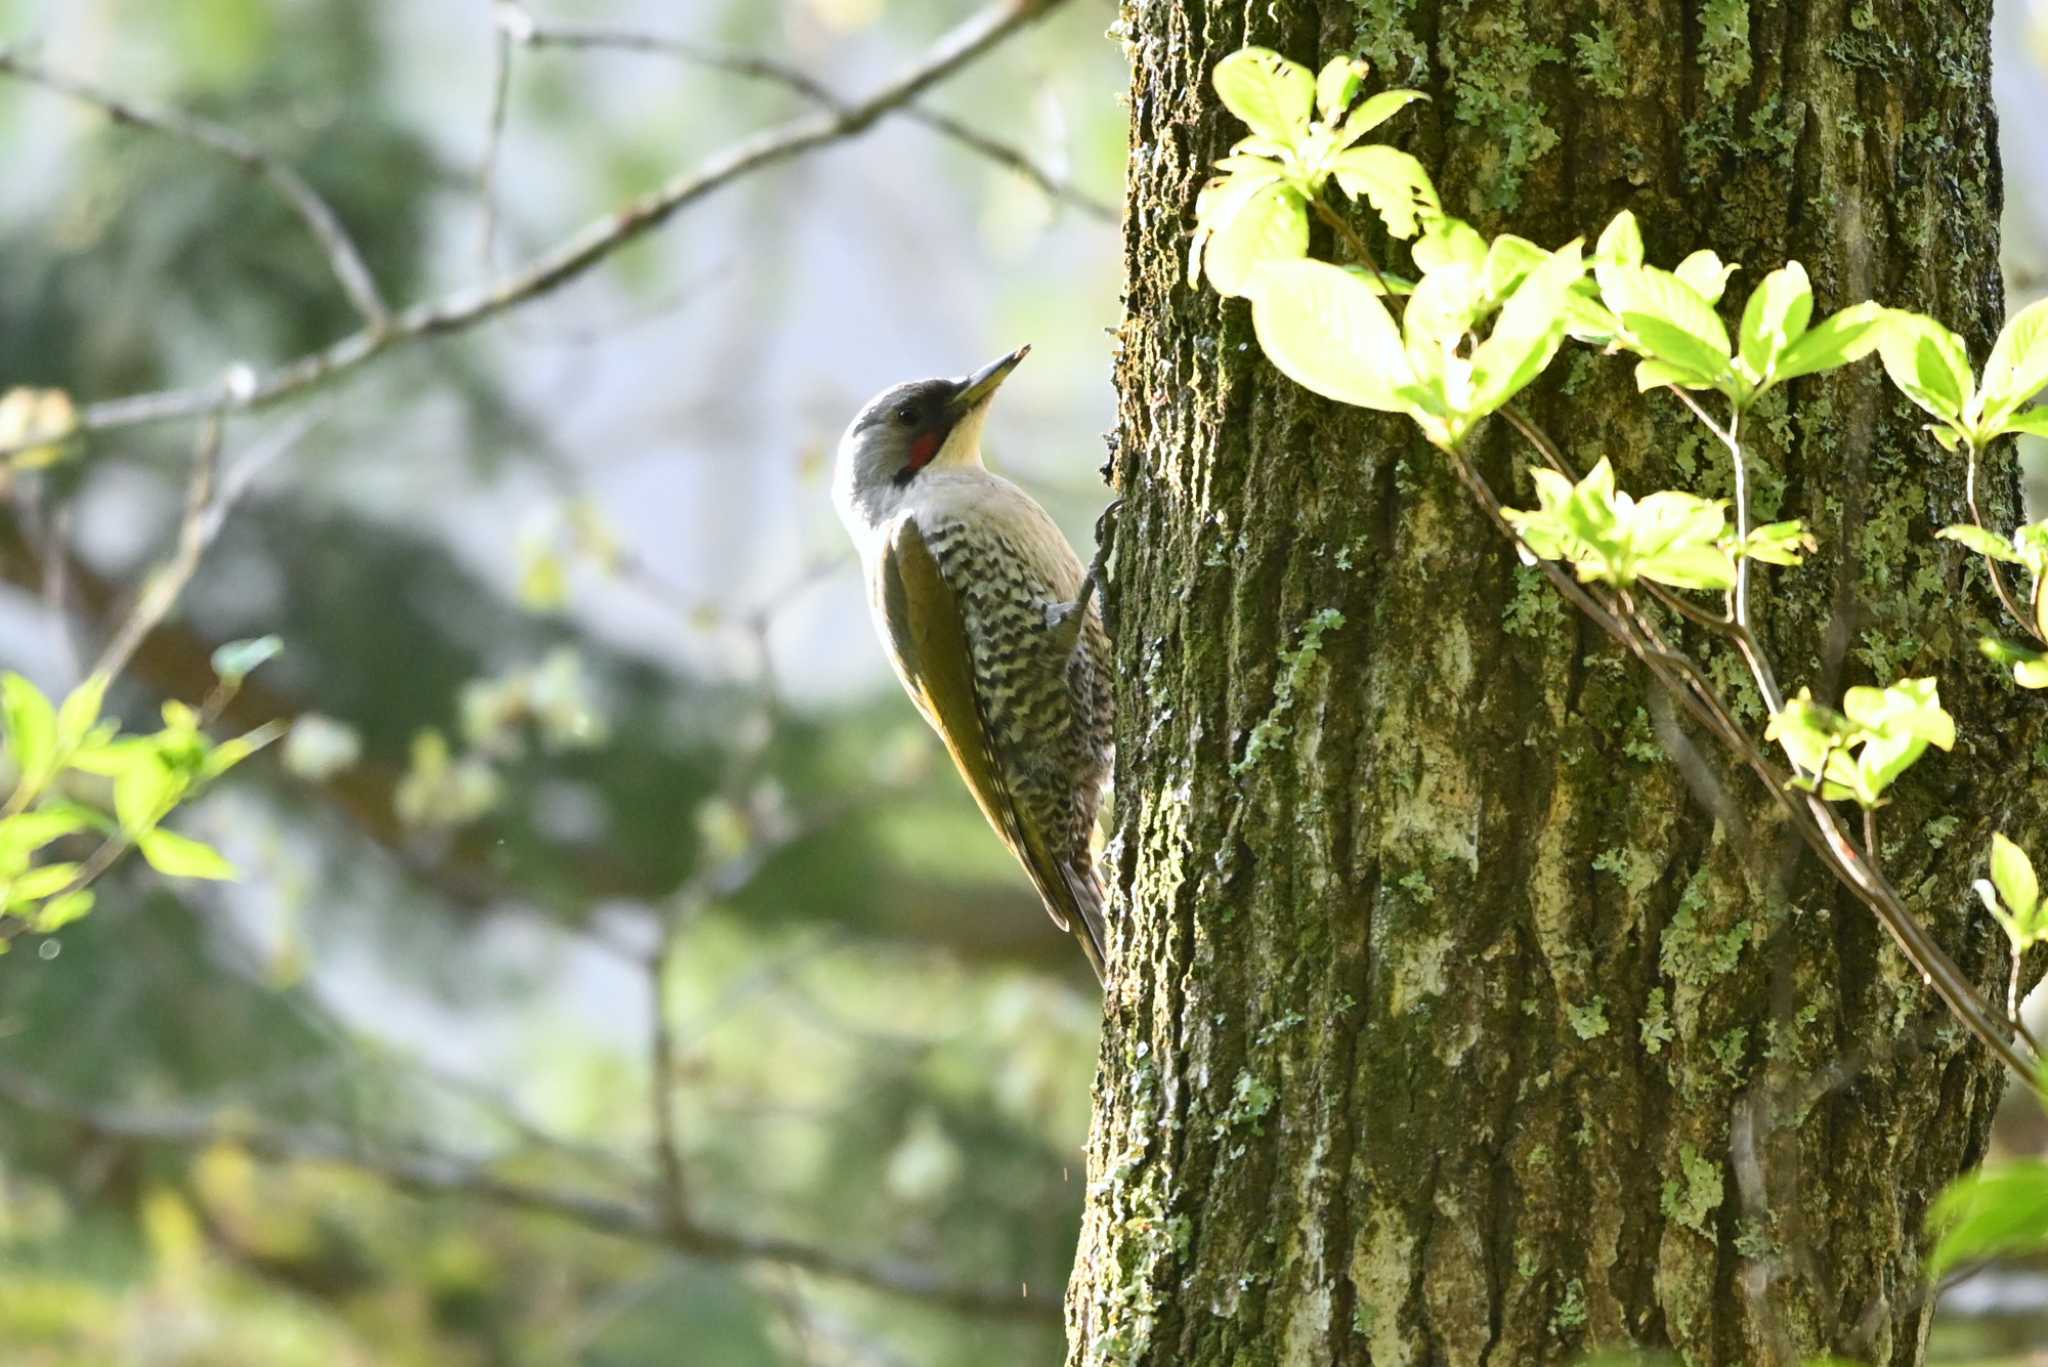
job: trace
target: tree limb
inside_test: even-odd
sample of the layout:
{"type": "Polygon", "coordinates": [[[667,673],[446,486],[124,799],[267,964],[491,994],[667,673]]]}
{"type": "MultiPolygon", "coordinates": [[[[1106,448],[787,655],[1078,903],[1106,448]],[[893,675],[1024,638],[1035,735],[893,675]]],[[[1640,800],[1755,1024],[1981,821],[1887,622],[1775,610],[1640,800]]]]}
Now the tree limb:
{"type": "Polygon", "coordinates": [[[129,100],[64,73],[59,73],[9,50],[0,49],[0,74],[13,76],[100,109],[115,122],[151,130],[192,144],[225,157],[268,183],[297,215],[327,257],[331,271],[372,335],[387,327],[391,318],[370,271],[336,212],[296,170],[232,129],[178,110],[129,100]]]}
{"type": "MultiPolygon", "coordinates": [[[[618,250],[666,222],[677,211],[743,177],[863,133],[884,116],[903,107],[1057,5],[1063,0],[997,0],[947,33],[919,59],[865,99],[794,120],[744,138],[652,192],[591,223],[522,268],[477,288],[459,290],[409,307],[382,327],[370,326],[264,373],[212,385],[131,395],[85,405],[71,436],[79,436],[166,421],[255,410],[355,371],[392,350],[423,339],[462,332],[574,280],[618,250]]],[[[45,435],[0,448],[0,457],[48,442],[45,435]]]]}
{"type": "MultiPolygon", "coordinates": [[[[826,86],[798,68],[750,53],[733,51],[660,34],[590,25],[540,23],[528,16],[522,7],[500,8],[501,25],[515,43],[534,48],[624,52],[671,59],[742,78],[780,86],[825,109],[842,110],[846,103],[826,86]]],[[[1105,223],[1115,224],[1120,211],[1043,168],[1023,150],[943,113],[911,104],[900,111],[902,116],[1025,178],[1051,198],[1105,223]]]]}

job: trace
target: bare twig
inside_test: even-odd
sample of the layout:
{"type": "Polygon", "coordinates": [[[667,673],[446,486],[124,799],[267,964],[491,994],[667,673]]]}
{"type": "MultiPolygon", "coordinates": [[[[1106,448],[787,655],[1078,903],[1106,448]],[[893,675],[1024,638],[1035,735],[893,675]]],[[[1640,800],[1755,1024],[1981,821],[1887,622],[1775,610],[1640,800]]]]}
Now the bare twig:
{"type": "MultiPolygon", "coordinates": [[[[746,137],[652,192],[591,223],[522,268],[479,287],[456,291],[405,309],[382,328],[371,326],[255,377],[246,385],[220,384],[139,394],[86,405],[73,435],[82,436],[146,424],[257,409],[351,373],[406,343],[462,332],[573,281],[623,247],[668,221],[675,213],[739,179],[863,133],[883,117],[903,107],[1057,5],[1063,0],[998,0],[947,33],[920,58],[867,98],[832,111],[813,114],[746,137]]],[[[0,448],[0,457],[29,447],[27,440],[0,448]]]]}
{"type": "MultiPolygon", "coordinates": [[[[486,278],[496,267],[497,208],[496,203],[496,171],[507,122],[513,57],[514,29],[502,19],[495,31],[493,80],[484,151],[478,177],[478,191],[481,207],[479,259],[486,278]]],[[[499,0],[499,14],[506,14],[513,0],[499,0]]],[[[512,14],[523,14],[522,10],[510,8],[512,14]]]]}
{"type": "Polygon", "coordinates": [[[327,257],[331,271],[372,335],[386,327],[391,319],[370,271],[337,214],[297,171],[233,129],[169,107],[149,105],[111,93],[78,78],[49,69],[17,53],[0,48],[0,74],[11,75],[98,108],[116,122],[154,131],[198,146],[229,159],[268,183],[297,215],[327,257]]]}
{"type": "Polygon", "coordinates": [[[659,1181],[658,1190],[665,1219],[678,1227],[688,1224],[688,1191],[676,1121],[676,1094],[677,1062],[674,1031],[666,1000],[667,973],[674,958],[678,936],[673,921],[663,923],[655,952],[648,957],[650,1106],[653,1129],[653,1150],[659,1181]]]}
{"type": "MultiPolygon", "coordinates": [[[[739,52],[663,35],[591,25],[543,24],[529,20],[505,25],[517,42],[535,48],[618,51],[673,59],[707,69],[780,86],[825,109],[842,110],[848,106],[831,89],[798,68],[751,53],[739,52]]],[[[1109,224],[1118,221],[1118,210],[1045,169],[1024,151],[944,113],[912,105],[901,110],[902,116],[1025,178],[1051,198],[1109,224]]]]}
{"type": "Polygon", "coordinates": [[[177,1109],[143,1110],[89,1105],[66,1098],[29,1076],[0,1069],[0,1098],[18,1107],[68,1121],[96,1138],[198,1149],[229,1142],[269,1161],[334,1163],[374,1176],[397,1190],[423,1196],[459,1196],[510,1209],[553,1216],[593,1232],[668,1248],[690,1256],[738,1264],[779,1266],[972,1315],[1001,1319],[1057,1322],[1060,1311],[1056,1301],[1022,1299],[1009,1288],[963,1283],[925,1266],[894,1259],[867,1259],[787,1238],[751,1235],[690,1222],[673,1223],[644,1204],[497,1176],[489,1163],[418,1148],[383,1148],[353,1136],[327,1130],[245,1125],[226,1115],[177,1109]]]}
{"type": "MultiPolygon", "coordinates": [[[[2043,644],[2048,644],[2048,635],[2044,635],[2036,615],[2021,609],[2006,582],[1999,562],[1995,557],[1984,555],[1980,557],[1988,570],[1995,592],[2004,608],[2030,635],[2043,644]]],[[[1980,530],[1988,530],[1979,508],[1976,492],[1979,455],[1975,442],[1966,440],[1966,504],[1973,524],[1980,530]]]]}
{"type": "Polygon", "coordinates": [[[1367,266],[1384,297],[1392,297],[1392,291],[1367,244],[1348,222],[1319,197],[1311,201],[1318,218],[1333,230],[1359,260],[1367,266]]]}
{"type": "Polygon", "coordinates": [[[166,617],[196,570],[210,539],[205,532],[214,498],[223,423],[218,416],[209,416],[203,420],[190,474],[176,548],[169,562],[147,578],[136,603],[100,653],[91,673],[113,677],[121,672],[144,637],[166,617]]]}

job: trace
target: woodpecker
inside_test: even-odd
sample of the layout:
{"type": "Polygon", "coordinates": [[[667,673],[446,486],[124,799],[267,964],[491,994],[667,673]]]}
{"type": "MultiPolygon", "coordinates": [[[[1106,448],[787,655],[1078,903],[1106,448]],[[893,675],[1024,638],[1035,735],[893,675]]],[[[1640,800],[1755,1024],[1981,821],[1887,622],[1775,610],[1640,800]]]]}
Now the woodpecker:
{"type": "Polygon", "coordinates": [[[832,490],[835,507],[858,550],[876,631],[905,691],[941,739],[993,830],[1022,864],[1057,926],[1075,935],[1099,982],[1106,982],[1104,896],[1090,844],[1111,760],[1112,714],[1108,645],[1089,577],[1069,542],[1041,506],[1012,482],[984,468],[979,442],[995,392],[1029,352],[1027,345],[966,377],[899,383],[872,399],[849,424],[838,445],[832,490]]]}

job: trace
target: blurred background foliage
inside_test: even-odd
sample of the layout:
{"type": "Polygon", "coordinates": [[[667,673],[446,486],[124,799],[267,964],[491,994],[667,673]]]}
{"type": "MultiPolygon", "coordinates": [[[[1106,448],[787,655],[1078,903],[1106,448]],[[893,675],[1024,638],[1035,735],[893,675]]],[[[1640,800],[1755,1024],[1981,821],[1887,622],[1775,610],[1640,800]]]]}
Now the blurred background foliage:
{"type": "MultiPolygon", "coordinates": [[[[104,886],[94,915],[0,959],[0,1363],[1051,1363],[1081,1200],[1097,994],[886,675],[824,486],[831,442],[866,395],[901,378],[962,372],[1025,340],[1035,349],[992,421],[990,458],[1043,496],[1083,547],[1099,503],[1125,117],[1111,3],[1072,0],[923,102],[1026,149],[1068,197],[906,119],[723,190],[566,289],[461,338],[414,348],[337,387],[228,425],[223,461],[245,490],[171,621],[146,642],[111,701],[132,724],[207,691],[216,644],[275,631],[287,646],[232,702],[233,728],[289,717],[298,730],[178,820],[245,870],[236,886],[168,885],[131,860],[104,886]],[[658,1004],[672,1031],[672,1118],[694,1222],[1016,1294],[1016,1306],[966,1311],[787,1265],[675,1248],[473,1195],[407,1193],[361,1166],[273,1152],[279,1132],[358,1154],[649,1206],[656,1175],[650,1027],[658,1004]],[[172,1143],[133,1132],[190,1121],[172,1143]]],[[[496,155],[488,154],[498,42],[492,5],[246,0],[0,0],[0,40],[115,91],[217,118],[290,162],[334,205],[395,305],[483,281],[759,127],[809,108],[789,89],[659,54],[516,48],[496,155]]],[[[0,382],[103,398],[271,366],[358,326],[323,257],[275,194],[222,160],[15,81],[0,85],[0,382]]],[[[71,685],[173,538],[194,434],[173,424],[112,433],[63,466],[8,482],[0,509],[0,661],[55,693],[71,685]]],[[[774,56],[847,96],[869,91],[968,12],[944,0],[533,0],[534,18],[636,30],[774,56]]],[[[2014,287],[2037,290],[2048,255],[2047,168],[2038,27],[2000,7],[2014,287]]],[[[1968,1352],[2010,1352],[2027,1319],[1958,1319],[1968,1352]]]]}
{"type": "MultiPolygon", "coordinates": [[[[1051,1361],[1079,1209],[1097,994],[887,677],[824,485],[831,442],[866,395],[904,377],[960,373],[1027,339],[1035,356],[995,422],[990,456],[1045,495],[1084,546],[1098,504],[1116,273],[1113,220],[1054,200],[1029,179],[898,117],[858,140],[733,185],[576,284],[468,337],[421,347],[283,410],[229,423],[222,462],[249,482],[174,617],[140,652],[111,704],[133,724],[205,691],[215,644],[276,629],[287,650],[252,679],[225,719],[299,718],[300,732],[178,820],[238,861],[242,884],[174,887],[124,864],[90,918],[0,959],[0,1068],[87,1106],[218,1121],[220,1143],[143,1144],[66,1116],[0,1102],[0,1361],[44,1363],[674,1363],[1051,1361]],[[270,1160],[238,1127],[334,1137],[383,1157],[427,1149],[513,1180],[651,1205],[650,951],[676,926],[660,989],[674,1038],[674,1118],[694,1221],[1003,1290],[1027,1313],[971,1314],[766,1263],[703,1257],[466,1197],[413,1197],[345,1164],[270,1160]]],[[[498,46],[492,6],[260,0],[0,2],[0,41],[128,97],[182,107],[240,130],[300,170],[347,223],[388,300],[400,305],[487,279],[481,194],[498,46]]],[[[105,397],[268,367],[358,326],[321,253],[275,193],[222,158],[14,81],[0,87],[0,382],[105,397]]],[[[654,54],[517,49],[491,178],[499,271],[752,131],[810,108],[787,89],[654,54]]],[[[0,664],[65,689],[172,539],[194,434],[176,425],[111,434],[60,468],[11,482],[0,520],[0,664]]],[[[1122,65],[1102,4],[1071,3],[924,101],[1029,148],[1041,168],[1113,207],[1123,158],[1122,65]]],[[[877,86],[969,11],[939,0],[713,0],[688,4],[559,2],[531,6],[538,20],[626,28],[772,56],[853,97],[877,86]]]]}

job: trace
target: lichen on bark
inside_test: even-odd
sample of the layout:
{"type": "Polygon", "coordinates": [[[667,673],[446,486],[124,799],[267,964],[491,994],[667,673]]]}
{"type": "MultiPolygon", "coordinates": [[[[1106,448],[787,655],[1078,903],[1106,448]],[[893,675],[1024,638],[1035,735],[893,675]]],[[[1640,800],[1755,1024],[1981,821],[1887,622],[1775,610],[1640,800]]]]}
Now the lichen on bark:
{"type": "MultiPolygon", "coordinates": [[[[1087,1212],[1068,1304],[1072,1364],[1550,1363],[1602,1345],[1671,1346],[1689,1363],[1766,1363],[1833,1351],[1889,1365],[1918,1363],[1929,1314],[1917,1277],[1929,1195],[1979,1155],[2000,1082],[1860,909],[1789,843],[1754,785],[1681,724],[1639,671],[1522,573],[1438,460],[1398,423],[1306,396],[1261,362],[1244,306],[1188,286],[1183,266],[1195,192],[1239,131],[1209,91],[1208,69],[1246,41],[1310,62],[1362,49],[1386,78],[1432,94],[1391,127],[1478,226],[1560,243],[1633,208],[1661,264],[1702,245],[1746,266],[1734,289],[1790,256],[1806,263],[1825,309],[1870,296],[1936,313],[1983,351],[2000,314],[1986,0],[1939,17],[1905,4],[1870,27],[1852,10],[1784,0],[1554,6],[1499,0],[1161,0],[1126,6],[1132,133],[1116,477],[1124,498],[1114,567],[1120,632],[1116,975],[1107,997],[1087,1212]]],[[[2023,840],[2043,829],[2025,772],[2043,725],[1972,651],[1993,610],[1982,575],[1930,532],[1962,516],[1960,477],[1868,367],[1799,389],[1754,425],[1760,498],[1813,522],[1822,553],[1762,582],[1763,628],[1787,681],[1828,697],[1880,673],[1936,673],[1967,742],[1913,774],[1882,818],[1886,867],[1943,944],[1987,986],[2002,970],[1999,936],[1963,895],[1994,818],[2023,840]]],[[[1574,355],[1531,401],[1583,464],[1608,454],[1628,487],[1726,492],[1726,473],[1673,402],[1635,396],[1624,363],[1574,355]]],[[[1527,499],[1521,457],[1504,433],[1487,433],[1479,457],[1494,487],[1527,499]]],[[[1997,468],[1994,518],[2017,511],[2012,470],[1997,468]]]]}

